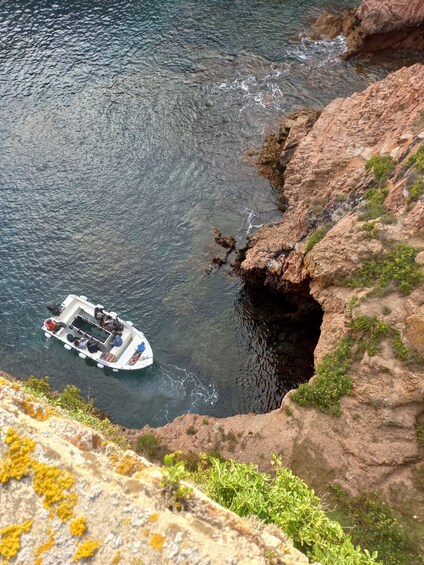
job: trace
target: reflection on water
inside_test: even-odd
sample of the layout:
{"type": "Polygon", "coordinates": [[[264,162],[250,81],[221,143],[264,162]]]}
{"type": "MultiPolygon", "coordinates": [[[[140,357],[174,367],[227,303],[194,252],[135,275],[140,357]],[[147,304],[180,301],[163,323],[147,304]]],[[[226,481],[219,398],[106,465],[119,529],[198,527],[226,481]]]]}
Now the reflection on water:
{"type": "Polygon", "coordinates": [[[297,106],[321,107],[333,98],[361,89],[384,73],[369,65],[360,76],[351,64],[339,61],[343,42],[292,41],[297,32],[320,11],[323,0],[267,1],[176,0],[169,2],[122,0],[103,2],[18,0],[3,5],[0,17],[0,191],[1,329],[0,368],[20,376],[49,374],[54,388],[74,383],[117,421],[128,426],[159,425],[188,410],[224,417],[238,412],[263,411],[278,405],[285,390],[306,370],[292,355],[299,343],[296,328],[275,331],[273,319],[255,320],[252,304],[237,279],[214,272],[206,274],[207,252],[214,226],[242,241],[258,226],[279,217],[273,191],[241,157],[247,148],[259,148],[265,131],[276,126],[286,111],[297,106]],[[55,342],[46,342],[39,328],[46,313],[43,305],[50,300],[59,302],[71,291],[104,303],[143,330],[154,348],[155,364],[140,374],[108,374],[70,354],[55,342]]]}

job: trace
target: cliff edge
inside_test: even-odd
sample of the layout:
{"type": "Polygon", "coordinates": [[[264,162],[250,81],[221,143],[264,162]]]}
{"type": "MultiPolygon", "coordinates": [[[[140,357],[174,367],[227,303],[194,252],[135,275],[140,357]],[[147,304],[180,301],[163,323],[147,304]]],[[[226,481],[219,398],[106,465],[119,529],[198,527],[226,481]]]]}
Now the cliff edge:
{"type": "Polygon", "coordinates": [[[137,564],[183,563],[198,564],[251,564],[270,563],[269,555],[273,556],[272,562],[293,565],[308,564],[307,558],[292,547],[284,535],[275,528],[271,534],[261,531],[219,506],[193,487],[186,509],[179,511],[173,509],[163,483],[164,472],[130,450],[126,451],[105,440],[100,433],[69,418],[57,407],[27,393],[20,383],[3,374],[0,379],[0,560],[2,564],[17,563],[53,565],[79,562],[137,564]]]}

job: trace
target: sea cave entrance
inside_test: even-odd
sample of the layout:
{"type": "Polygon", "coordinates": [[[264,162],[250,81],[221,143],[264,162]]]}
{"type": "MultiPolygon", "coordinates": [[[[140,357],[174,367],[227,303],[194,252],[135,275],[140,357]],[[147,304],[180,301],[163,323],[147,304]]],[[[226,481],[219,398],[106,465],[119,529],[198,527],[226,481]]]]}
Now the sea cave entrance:
{"type": "Polygon", "coordinates": [[[320,332],[323,315],[323,311],[319,303],[311,296],[307,287],[302,288],[300,292],[283,293],[266,287],[259,287],[245,282],[242,301],[245,314],[249,316],[261,341],[266,344],[268,358],[272,359],[274,371],[274,379],[273,386],[269,388],[269,394],[265,394],[261,401],[261,411],[268,412],[280,407],[283,398],[287,392],[310,380],[314,373],[314,352],[320,336],[320,332]]]}

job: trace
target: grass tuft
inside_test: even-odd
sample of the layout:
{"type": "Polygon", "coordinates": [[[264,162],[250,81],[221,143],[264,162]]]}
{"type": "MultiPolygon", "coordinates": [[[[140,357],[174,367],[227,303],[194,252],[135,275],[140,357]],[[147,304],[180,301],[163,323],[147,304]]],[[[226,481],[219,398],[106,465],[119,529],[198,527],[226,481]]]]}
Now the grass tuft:
{"type": "Polygon", "coordinates": [[[307,253],[312,250],[313,247],[323,239],[328,230],[328,227],[322,226],[320,227],[314,231],[308,239],[306,244],[305,251],[307,253]]]}
{"type": "Polygon", "coordinates": [[[424,147],[420,146],[416,153],[408,158],[408,165],[410,166],[414,166],[415,169],[419,172],[424,172],[424,147]]]}

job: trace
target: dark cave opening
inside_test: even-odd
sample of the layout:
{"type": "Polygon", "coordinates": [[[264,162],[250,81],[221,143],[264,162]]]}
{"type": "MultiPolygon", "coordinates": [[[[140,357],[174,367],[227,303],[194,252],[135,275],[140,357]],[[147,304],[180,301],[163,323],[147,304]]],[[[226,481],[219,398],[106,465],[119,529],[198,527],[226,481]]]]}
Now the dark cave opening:
{"type": "Polygon", "coordinates": [[[272,393],[261,401],[261,412],[267,412],[280,407],[283,398],[287,392],[310,380],[314,373],[314,352],[320,336],[321,325],[323,317],[323,311],[319,303],[311,296],[307,287],[303,287],[299,293],[292,292],[288,293],[279,292],[268,287],[260,287],[246,283],[244,287],[244,308],[248,308],[248,313],[256,328],[271,354],[275,371],[275,381],[272,388],[272,393]]]}

